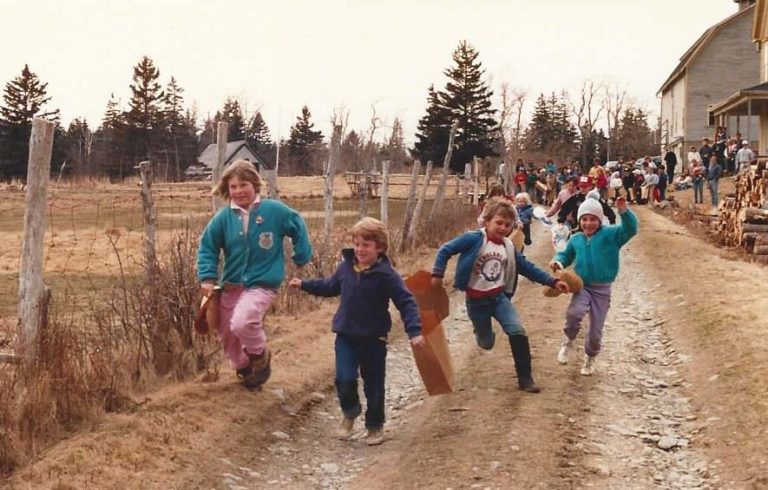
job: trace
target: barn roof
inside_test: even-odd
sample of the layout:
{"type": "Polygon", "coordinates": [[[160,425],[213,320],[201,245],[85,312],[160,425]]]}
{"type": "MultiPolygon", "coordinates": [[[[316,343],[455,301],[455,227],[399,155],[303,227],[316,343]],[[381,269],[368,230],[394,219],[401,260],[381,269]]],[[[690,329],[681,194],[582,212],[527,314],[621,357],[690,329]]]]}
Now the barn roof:
{"type": "Polygon", "coordinates": [[[754,4],[749,7],[743,9],[728,17],[707,29],[687,51],[682,56],[679,63],[656,93],[660,95],[664,92],[678,79],[683,75],[687,67],[720,31],[741,16],[747,13],[752,13],[754,8],[754,4]]]}
{"type": "MultiPolygon", "coordinates": [[[[227,142],[226,148],[224,166],[228,165],[236,154],[244,147],[251,156],[247,159],[257,165],[258,169],[263,169],[268,168],[264,161],[245,140],[227,142]]],[[[207,146],[203,152],[199,156],[197,160],[212,170],[218,158],[218,153],[217,144],[213,143],[207,146]]]]}

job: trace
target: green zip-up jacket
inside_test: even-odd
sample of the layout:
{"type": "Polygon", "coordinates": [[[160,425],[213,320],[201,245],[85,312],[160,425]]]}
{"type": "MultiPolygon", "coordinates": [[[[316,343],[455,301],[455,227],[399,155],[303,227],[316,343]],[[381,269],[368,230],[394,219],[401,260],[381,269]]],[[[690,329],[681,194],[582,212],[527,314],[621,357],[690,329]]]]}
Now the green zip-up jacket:
{"type": "Polygon", "coordinates": [[[638,231],[638,221],[636,215],[628,208],[626,212],[620,213],[621,225],[602,225],[591,237],[587,237],[582,233],[577,233],[571,236],[564,250],[556,254],[553,260],[559,263],[565,269],[573,263],[575,272],[580,276],[585,285],[609,283],[615,281],[619,268],[619,251],[638,231]]]}
{"type": "Polygon", "coordinates": [[[207,225],[201,237],[197,258],[197,276],[200,281],[218,281],[220,285],[229,284],[243,285],[248,288],[255,287],[277,288],[283,282],[285,272],[283,240],[286,236],[291,238],[293,246],[292,261],[300,267],[311,260],[312,250],[304,220],[296,211],[277,200],[267,199],[261,201],[258,207],[250,211],[247,235],[243,231],[240,213],[228,206],[218,211],[207,225]],[[224,267],[222,277],[218,278],[218,270],[220,251],[224,253],[224,267]]]}

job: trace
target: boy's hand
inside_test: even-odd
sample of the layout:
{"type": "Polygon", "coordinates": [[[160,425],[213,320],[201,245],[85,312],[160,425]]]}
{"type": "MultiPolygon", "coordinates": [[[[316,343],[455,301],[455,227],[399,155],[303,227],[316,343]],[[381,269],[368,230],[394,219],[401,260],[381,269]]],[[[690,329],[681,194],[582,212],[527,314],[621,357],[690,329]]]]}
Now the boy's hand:
{"type": "Polygon", "coordinates": [[[432,287],[437,288],[442,286],[442,278],[438,277],[432,277],[430,282],[432,286],[432,287]]]}
{"type": "Polygon", "coordinates": [[[298,278],[292,278],[289,282],[289,286],[292,288],[296,289],[300,288],[302,284],[302,280],[298,278]]]}
{"type": "Polygon", "coordinates": [[[204,297],[209,297],[212,295],[215,285],[214,283],[206,282],[202,283],[201,282],[200,289],[201,295],[204,297]]]}
{"type": "Polygon", "coordinates": [[[567,283],[563,281],[559,280],[555,283],[554,288],[564,293],[569,293],[570,291],[567,283]]]}
{"type": "Polygon", "coordinates": [[[615,204],[620,213],[624,212],[628,209],[626,199],[625,197],[618,197],[615,202],[615,204]]]}
{"type": "Polygon", "coordinates": [[[417,348],[422,348],[426,346],[426,343],[424,339],[423,335],[419,335],[410,339],[410,343],[412,347],[417,348]]]}
{"type": "Polygon", "coordinates": [[[561,267],[559,263],[555,261],[551,261],[549,265],[550,269],[554,272],[556,272],[561,269],[561,267]]]}

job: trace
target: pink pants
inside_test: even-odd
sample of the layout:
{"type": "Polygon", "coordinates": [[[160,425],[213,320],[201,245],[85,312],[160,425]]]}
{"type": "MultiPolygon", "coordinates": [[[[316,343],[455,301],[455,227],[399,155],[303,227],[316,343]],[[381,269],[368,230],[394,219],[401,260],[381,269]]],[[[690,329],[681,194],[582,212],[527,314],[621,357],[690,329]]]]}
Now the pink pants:
{"type": "Polygon", "coordinates": [[[261,354],[266,347],[266,335],[262,323],[265,313],[277,294],[275,290],[259,288],[249,288],[237,287],[222,292],[219,307],[219,320],[217,332],[225,354],[234,370],[246,367],[249,362],[248,354],[261,354]]]}

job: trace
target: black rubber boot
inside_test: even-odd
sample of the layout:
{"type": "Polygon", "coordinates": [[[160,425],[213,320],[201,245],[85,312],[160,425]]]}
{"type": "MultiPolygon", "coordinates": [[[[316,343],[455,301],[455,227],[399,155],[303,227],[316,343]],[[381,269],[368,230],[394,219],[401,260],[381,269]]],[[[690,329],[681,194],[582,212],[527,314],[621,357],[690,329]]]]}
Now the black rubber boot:
{"type": "MultiPolygon", "coordinates": [[[[265,347],[264,351],[260,355],[248,354],[250,361],[249,369],[250,367],[250,373],[244,374],[241,379],[243,384],[247,389],[252,390],[260,389],[263,384],[271,377],[271,352],[265,347]]],[[[238,374],[240,374],[240,370],[238,370],[238,374]]]]}
{"type": "Polygon", "coordinates": [[[538,393],[542,390],[536,384],[531,373],[531,361],[530,346],[528,337],[524,335],[514,335],[509,337],[509,341],[513,356],[518,379],[519,388],[530,393],[538,393]]]}

